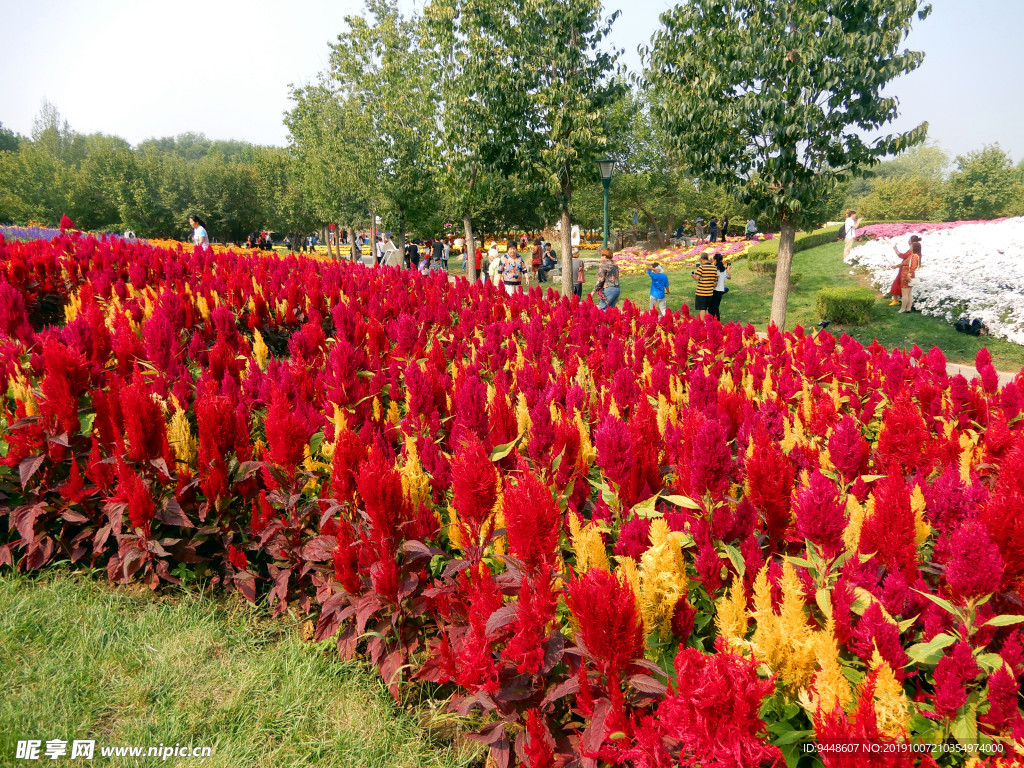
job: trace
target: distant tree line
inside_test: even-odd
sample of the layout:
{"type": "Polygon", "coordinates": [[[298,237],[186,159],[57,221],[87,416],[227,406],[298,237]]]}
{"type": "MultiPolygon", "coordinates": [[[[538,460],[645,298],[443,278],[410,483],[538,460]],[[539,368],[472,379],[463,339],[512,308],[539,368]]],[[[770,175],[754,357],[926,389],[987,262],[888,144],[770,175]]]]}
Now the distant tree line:
{"type": "Polygon", "coordinates": [[[120,232],[130,229],[141,237],[185,238],[189,231],[187,216],[194,213],[202,217],[215,241],[241,241],[251,232],[266,229],[286,234],[314,231],[320,224],[308,211],[295,172],[295,160],[286,149],[253,145],[242,141],[216,141],[194,133],[146,140],[134,147],[122,138],[98,133],[85,135],[74,131],[53,106],[45,103],[29,137],[21,137],[0,126],[0,222],[56,224],[65,213],[83,230],[120,232]]]}

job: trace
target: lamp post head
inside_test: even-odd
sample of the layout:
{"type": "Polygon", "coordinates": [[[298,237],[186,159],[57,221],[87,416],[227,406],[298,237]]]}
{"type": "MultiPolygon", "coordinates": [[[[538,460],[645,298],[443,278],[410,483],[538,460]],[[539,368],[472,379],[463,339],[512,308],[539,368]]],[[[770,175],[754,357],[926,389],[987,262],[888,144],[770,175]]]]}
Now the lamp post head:
{"type": "Polygon", "coordinates": [[[613,174],[615,161],[610,158],[606,157],[597,161],[598,166],[601,179],[606,182],[611,180],[613,174]]]}

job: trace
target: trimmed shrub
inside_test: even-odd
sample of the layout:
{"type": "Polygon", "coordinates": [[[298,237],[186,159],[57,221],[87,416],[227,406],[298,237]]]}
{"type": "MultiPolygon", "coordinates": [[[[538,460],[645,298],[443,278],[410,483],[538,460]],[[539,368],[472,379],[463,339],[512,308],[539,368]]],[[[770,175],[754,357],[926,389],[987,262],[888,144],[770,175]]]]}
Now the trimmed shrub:
{"type": "Polygon", "coordinates": [[[769,274],[774,275],[777,268],[777,259],[773,258],[768,259],[751,260],[750,264],[750,268],[752,272],[760,274],[769,274]]]}
{"type": "Polygon", "coordinates": [[[870,322],[873,307],[876,299],[874,293],[869,290],[861,288],[823,288],[816,293],[816,310],[821,319],[827,319],[838,324],[866,324],[870,322]]]}

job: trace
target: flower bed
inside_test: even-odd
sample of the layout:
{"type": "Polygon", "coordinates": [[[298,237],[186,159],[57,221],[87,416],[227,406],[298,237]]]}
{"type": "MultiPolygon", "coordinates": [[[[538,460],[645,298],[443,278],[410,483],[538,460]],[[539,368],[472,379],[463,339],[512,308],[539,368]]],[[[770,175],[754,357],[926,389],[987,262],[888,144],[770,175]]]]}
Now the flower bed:
{"type": "Polygon", "coordinates": [[[1000,222],[1006,219],[997,219],[989,221],[924,222],[886,222],[873,224],[857,229],[857,239],[874,239],[897,238],[905,237],[911,234],[922,234],[926,232],[934,232],[955,229],[966,224],[979,224],[1000,222]]]}
{"type": "Polygon", "coordinates": [[[332,639],[342,657],[368,657],[398,698],[406,680],[429,681],[499,765],[754,766],[797,762],[806,741],[818,741],[825,765],[867,764],[843,751],[860,742],[880,745],[876,765],[915,765],[905,745],[942,743],[1021,750],[1024,728],[1018,693],[1024,666],[1020,629],[1024,580],[1024,376],[1000,389],[986,350],[978,354],[979,381],[947,376],[941,351],[903,353],[800,330],[759,339],[752,328],[641,311],[633,305],[602,313],[593,304],[534,291],[509,297],[490,285],[290,256],[171,250],[66,234],[49,241],[0,243],[0,375],[8,386],[0,412],[0,563],[30,571],[57,559],[105,568],[112,582],[177,583],[182,576],[208,578],[272,608],[314,615],[317,640],[332,639]]]}
{"type": "Polygon", "coordinates": [[[988,328],[990,334],[1024,345],[1024,217],[986,222],[957,222],[934,225],[875,225],[884,228],[875,232],[897,232],[891,236],[882,236],[854,248],[846,259],[847,263],[864,268],[871,274],[872,283],[881,290],[887,290],[894,279],[899,260],[893,251],[894,244],[901,252],[909,249],[907,234],[918,233],[922,238],[922,258],[914,291],[914,306],[926,314],[942,317],[950,324],[962,316],[980,319],[988,328]]]}
{"type": "Polygon", "coordinates": [[[720,253],[728,259],[734,259],[746,254],[750,247],[760,242],[773,239],[773,234],[756,235],[754,239],[749,241],[742,238],[731,238],[725,243],[699,243],[689,247],[671,247],[655,251],[646,251],[638,247],[624,249],[615,253],[614,260],[619,266],[621,273],[627,275],[643,274],[653,263],[659,263],[668,271],[689,268],[698,262],[701,253],[720,253]]]}

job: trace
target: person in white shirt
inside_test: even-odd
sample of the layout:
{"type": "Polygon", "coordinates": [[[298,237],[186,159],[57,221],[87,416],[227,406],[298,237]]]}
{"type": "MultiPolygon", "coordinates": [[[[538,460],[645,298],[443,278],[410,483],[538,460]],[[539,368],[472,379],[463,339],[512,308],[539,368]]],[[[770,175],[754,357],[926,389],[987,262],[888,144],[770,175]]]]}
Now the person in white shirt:
{"type": "Polygon", "coordinates": [[[492,241],[489,248],[488,253],[489,264],[488,269],[488,275],[492,283],[496,286],[501,286],[500,270],[501,262],[500,255],[497,246],[496,241],[492,241]]]}
{"type": "Polygon", "coordinates": [[[847,209],[847,217],[844,223],[845,236],[844,255],[844,260],[849,254],[852,248],[856,234],[856,229],[862,224],[862,219],[856,218],[856,212],[851,209],[847,209]]]}
{"type": "Polygon", "coordinates": [[[571,230],[571,247],[579,247],[581,244],[581,240],[580,227],[577,225],[572,225],[571,230]]]}
{"type": "Polygon", "coordinates": [[[203,221],[197,215],[189,215],[189,222],[193,229],[193,240],[196,246],[208,250],[210,246],[208,235],[203,221]]]}
{"type": "Polygon", "coordinates": [[[757,228],[756,221],[753,219],[749,219],[746,224],[746,240],[752,240],[757,228]]]}

